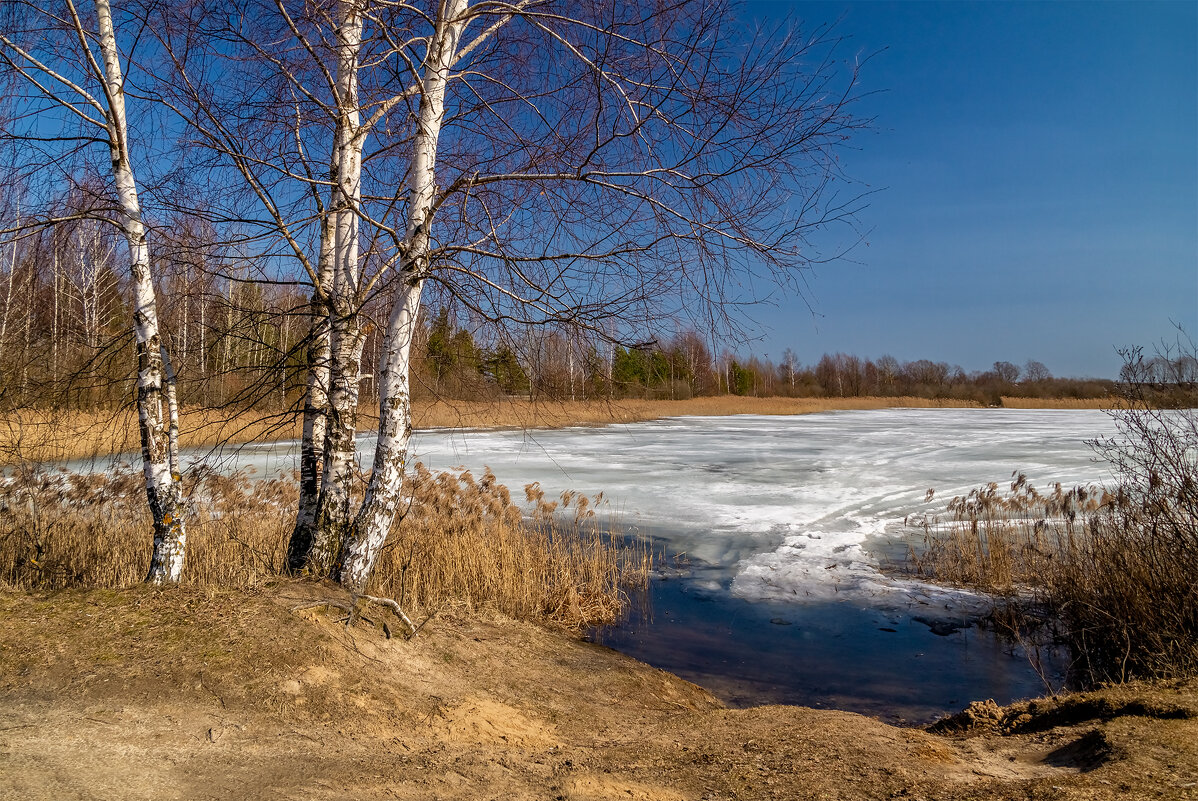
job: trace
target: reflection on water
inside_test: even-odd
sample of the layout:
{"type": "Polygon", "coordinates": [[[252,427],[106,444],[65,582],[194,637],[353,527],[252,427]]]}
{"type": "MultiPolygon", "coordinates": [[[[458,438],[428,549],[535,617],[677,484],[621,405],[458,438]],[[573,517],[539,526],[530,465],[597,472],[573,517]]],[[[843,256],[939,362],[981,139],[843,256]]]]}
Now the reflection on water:
{"type": "MultiPolygon", "coordinates": [[[[795,604],[772,601],[752,601],[733,595],[702,575],[702,569],[687,577],[653,580],[645,597],[633,598],[633,613],[626,623],[592,631],[590,638],[703,686],[732,707],[779,703],[854,711],[897,723],[920,724],[958,710],[974,700],[993,698],[1001,704],[1045,693],[1045,684],[1025,653],[988,631],[920,613],[927,610],[879,609],[852,599],[795,604]]],[[[1065,665],[1061,656],[1043,668],[1049,680],[1059,688],[1065,665]]]]}

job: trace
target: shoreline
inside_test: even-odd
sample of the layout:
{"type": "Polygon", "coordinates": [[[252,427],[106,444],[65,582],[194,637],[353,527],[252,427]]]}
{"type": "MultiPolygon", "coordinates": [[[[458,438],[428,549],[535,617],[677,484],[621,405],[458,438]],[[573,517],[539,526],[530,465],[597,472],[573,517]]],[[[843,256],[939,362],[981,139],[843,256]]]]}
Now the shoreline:
{"type": "Polygon", "coordinates": [[[0,589],[0,751],[0,799],[159,799],[165,786],[188,799],[534,799],[675,801],[824,798],[854,801],[901,797],[1008,801],[1042,799],[1190,798],[1198,770],[1198,683],[1131,685],[1001,707],[983,701],[928,729],[897,727],[850,712],[780,705],[730,709],[696,685],[568,633],[462,606],[445,609],[411,641],[387,637],[381,627],[389,613],[376,609],[347,627],[326,603],[349,600],[327,583],[276,581],[248,591],[137,588],[29,593],[0,589]]]}
{"type": "MultiPolygon", "coordinates": [[[[1008,409],[1074,410],[1111,408],[1115,399],[1053,399],[1003,398],[1003,407],[986,407],[972,401],[912,397],[801,398],[732,396],[726,395],[679,400],[535,401],[512,399],[485,401],[417,400],[413,405],[413,421],[415,429],[540,430],[580,426],[603,426],[689,416],[771,415],[786,416],[823,412],[895,408],[1008,409]]],[[[111,411],[51,413],[28,409],[0,420],[0,467],[26,462],[60,462],[136,454],[140,447],[135,412],[128,409],[111,411]]],[[[183,408],[181,412],[180,448],[189,448],[296,440],[301,436],[300,415],[292,410],[228,412],[224,410],[183,408]]],[[[360,411],[360,432],[371,431],[377,424],[377,409],[364,405],[360,411]]]]}

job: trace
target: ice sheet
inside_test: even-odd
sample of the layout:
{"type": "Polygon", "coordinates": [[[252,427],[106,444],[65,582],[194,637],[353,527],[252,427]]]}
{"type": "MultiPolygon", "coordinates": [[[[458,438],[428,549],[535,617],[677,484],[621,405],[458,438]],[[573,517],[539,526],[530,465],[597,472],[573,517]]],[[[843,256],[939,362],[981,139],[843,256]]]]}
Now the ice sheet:
{"type": "MultiPolygon", "coordinates": [[[[669,419],[645,423],[529,432],[493,431],[424,431],[414,441],[415,456],[436,470],[460,466],[479,472],[486,465],[521,498],[524,484],[539,481],[550,498],[566,489],[605,494],[618,523],[660,537],[668,557],[679,553],[706,565],[703,578],[743,598],[794,602],[848,598],[882,606],[912,604],[952,608],[971,603],[968,595],[883,576],[864,546],[869,537],[890,532],[908,515],[942,508],[952,497],[991,481],[1008,482],[1014,470],[1025,472],[1037,487],[1058,481],[1068,485],[1106,480],[1110,475],[1083,442],[1114,430],[1109,417],[1097,411],[891,409],[824,413],[800,416],[745,416],[669,419]],[[933,504],[923,502],[929,488],[937,490],[933,504]]],[[[295,450],[276,446],[241,452],[238,464],[255,464],[262,473],[292,468],[295,450]]],[[[362,439],[363,461],[369,465],[372,442],[362,439]]]]}

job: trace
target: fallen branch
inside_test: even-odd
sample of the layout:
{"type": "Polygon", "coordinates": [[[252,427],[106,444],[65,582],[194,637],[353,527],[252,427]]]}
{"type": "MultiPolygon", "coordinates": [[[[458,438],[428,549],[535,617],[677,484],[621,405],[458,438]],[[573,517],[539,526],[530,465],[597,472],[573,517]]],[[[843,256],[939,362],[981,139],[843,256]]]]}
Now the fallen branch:
{"type": "MultiPolygon", "coordinates": [[[[347,618],[340,621],[348,626],[356,619],[361,619],[374,624],[371,620],[362,615],[358,607],[357,601],[361,600],[390,608],[403,622],[408,627],[408,633],[405,639],[410,639],[415,636],[420,627],[416,626],[406,614],[395,600],[389,598],[377,597],[363,594],[354,596],[355,602],[351,604],[334,600],[326,600],[296,605],[290,610],[294,613],[308,609],[323,607],[329,607],[338,609],[347,613],[347,618]]],[[[386,633],[390,639],[389,629],[385,628],[386,633]]]]}
{"type": "Polygon", "coordinates": [[[407,639],[410,639],[416,635],[418,627],[414,625],[410,619],[395,600],[388,598],[377,597],[363,594],[358,597],[370,602],[389,607],[404,623],[408,627],[409,633],[407,639]]]}

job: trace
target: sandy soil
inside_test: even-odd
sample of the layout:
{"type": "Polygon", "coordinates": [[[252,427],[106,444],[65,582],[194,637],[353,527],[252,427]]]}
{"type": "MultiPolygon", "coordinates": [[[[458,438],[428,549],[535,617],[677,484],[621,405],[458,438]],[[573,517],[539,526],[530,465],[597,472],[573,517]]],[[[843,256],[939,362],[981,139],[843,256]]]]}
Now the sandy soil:
{"type": "Polygon", "coordinates": [[[695,685],[564,633],[462,609],[441,611],[410,641],[386,635],[403,625],[377,606],[347,627],[342,611],[320,604],[347,598],[330,586],[293,581],[247,593],[150,590],[0,594],[0,799],[613,799],[1059,799],[1198,798],[1198,685],[1134,686],[1003,709],[982,703],[931,730],[900,729],[850,713],[777,706],[731,711],[695,685]]]}

